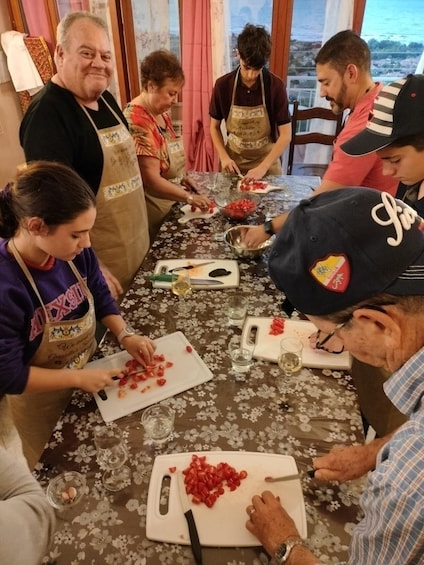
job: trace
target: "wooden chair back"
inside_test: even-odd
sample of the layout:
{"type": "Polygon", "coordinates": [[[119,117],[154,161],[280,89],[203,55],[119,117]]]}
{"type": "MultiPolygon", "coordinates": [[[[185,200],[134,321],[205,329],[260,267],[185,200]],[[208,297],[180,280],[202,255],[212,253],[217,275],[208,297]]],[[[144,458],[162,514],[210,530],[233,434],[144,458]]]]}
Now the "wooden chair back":
{"type": "MultiPolygon", "coordinates": [[[[343,114],[336,115],[329,109],[319,107],[315,107],[303,109],[299,109],[299,103],[296,99],[293,104],[292,121],[292,137],[289,148],[287,174],[292,174],[293,168],[294,149],[296,145],[303,145],[312,143],[326,145],[332,145],[342,127],[343,114]],[[335,122],[335,134],[326,134],[318,131],[298,132],[299,126],[299,122],[313,119],[321,119],[335,122]]],[[[314,165],[308,163],[307,167],[314,167],[314,165]]]]}

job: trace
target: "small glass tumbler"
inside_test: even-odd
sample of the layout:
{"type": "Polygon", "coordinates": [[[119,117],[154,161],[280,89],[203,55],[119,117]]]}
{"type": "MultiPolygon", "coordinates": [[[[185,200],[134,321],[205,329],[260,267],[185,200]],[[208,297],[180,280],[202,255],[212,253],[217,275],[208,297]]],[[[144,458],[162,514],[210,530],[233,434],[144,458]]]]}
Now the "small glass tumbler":
{"type": "Polygon", "coordinates": [[[240,294],[235,294],[228,297],[227,303],[227,307],[228,325],[231,326],[242,327],[247,313],[248,303],[248,299],[244,296],[240,294]]]}
{"type": "Polygon", "coordinates": [[[158,404],[149,407],[144,410],[141,417],[141,423],[144,429],[146,439],[152,443],[157,444],[161,444],[167,441],[170,437],[173,431],[174,427],[175,413],[173,409],[166,405],[158,404]]]}
{"type": "Polygon", "coordinates": [[[243,380],[243,376],[249,371],[252,363],[253,358],[254,346],[247,344],[241,344],[240,338],[230,340],[228,347],[228,350],[231,361],[232,366],[232,370],[236,376],[236,380],[243,380]]]}

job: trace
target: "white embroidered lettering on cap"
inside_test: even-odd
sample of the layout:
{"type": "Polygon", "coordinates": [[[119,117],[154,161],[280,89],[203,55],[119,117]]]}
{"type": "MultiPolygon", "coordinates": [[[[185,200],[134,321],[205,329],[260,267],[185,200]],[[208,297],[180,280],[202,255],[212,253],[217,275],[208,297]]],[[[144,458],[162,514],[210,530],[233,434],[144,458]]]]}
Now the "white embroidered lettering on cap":
{"type": "Polygon", "coordinates": [[[402,243],[404,231],[409,231],[414,223],[418,214],[415,210],[406,205],[403,207],[398,205],[394,197],[387,193],[383,192],[381,193],[382,203],[375,206],[371,209],[371,216],[378,225],[385,226],[393,225],[396,234],[396,238],[392,237],[387,237],[387,243],[391,246],[395,247],[400,245],[402,243]],[[387,212],[387,219],[384,219],[379,216],[379,212],[383,209],[387,212]]]}

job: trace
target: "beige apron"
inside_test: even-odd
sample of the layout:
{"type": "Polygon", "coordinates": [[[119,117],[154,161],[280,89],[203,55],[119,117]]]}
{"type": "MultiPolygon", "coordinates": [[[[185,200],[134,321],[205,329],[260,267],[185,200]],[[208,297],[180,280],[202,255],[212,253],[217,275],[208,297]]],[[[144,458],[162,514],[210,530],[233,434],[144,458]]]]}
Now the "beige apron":
{"type": "MultiPolygon", "coordinates": [[[[228,154],[237,164],[242,174],[246,174],[248,170],[258,166],[269,153],[274,145],[271,138],[271,128],[265,102],[265,95],[263,77],[262,71],[260,77],[262,97],[262,105],[252,107],[246,106],[239,106],[234,104],[236,90],[239,74],[239,70],[237,70],[233,88],[231,106],[226,122],[227,131],[229,132],[226,149],[228,154]]],[[[281,163],[278,157],[268,170],[266,174],[279,175],[282,173],[281,163]]]]}
{"type": "MultiPolygon", "coordinates": [[[[36,286],[34,279],[19,254],[15,248],[13,254],[36,294],[43,308],[45,316],[45,324],[40,345],[30,363],[34,366],[53,369],[69,368],[78,369],[84,367],[96,349],[95,333],[96,323],[93,297],[82,277],[72,262],[67,262],[87,295],[88,309],[86,314],[79,318],[57,322],[49,322],[49,315],[36,286]]],[[[61,390],[8,396],[9,404],[12,410],[14,420],[23,444],[23,450],[31,469],[34,467],[51,435],[60,416],[72,397],[72,389],[61,390]]]]}
{"type": "MultiPolygon", "coordinates": [[[[186,161],[182,137],[172,138],[167,132],[160,128],[160,132],[165,139],[170,165],[168,171],[162,176],[168,180],[179,183],[185,174],[186,161]]],[[[146,192],[145,196],[146,200],[147,213],[149,221],[149,230],[150,240],[153,242],[160,227],[175,201],[156,197],[151,195],[146,192]]]]}
{"type": "Polygon", "coordinates": [[[93,228],[90,233],[93,248],[100,260],[120,282],[126,293],[150,246],[145,198],[138,162],[132,137],[116,113],[103,98],[106,105],[118,121],[118,125],[98,130],[92,118],[84,106],[81,106],[92,124],[98,136],[103,154],[103,169],[99,189],[96,197],[97,217],[93,228]]]}

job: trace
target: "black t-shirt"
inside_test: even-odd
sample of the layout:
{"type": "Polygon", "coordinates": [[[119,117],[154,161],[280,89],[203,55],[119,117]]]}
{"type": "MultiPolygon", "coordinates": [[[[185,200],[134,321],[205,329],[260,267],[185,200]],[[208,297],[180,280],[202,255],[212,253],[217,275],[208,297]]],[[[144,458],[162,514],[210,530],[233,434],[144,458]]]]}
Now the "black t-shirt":
{"type": "MultiPolygon", "coordinates": [[[[24,116],[20,128],[20,141],[25,153],[26,161],[41,160],[57,161],[72,167],[88,184],[97,194],[101,178],[103,166],[103,154],[98,136],[91,123],[71,92],[49,81],[45,86],[34,98],[24,116]]],[[[98,129],[114,126],[119,123],[100,97],[98,111],[86,108],[98,129]]],[[[105,91],[102,96],[118,115],[127,128],[126,120],[113,96],[110,92],[105,91]]]]}

